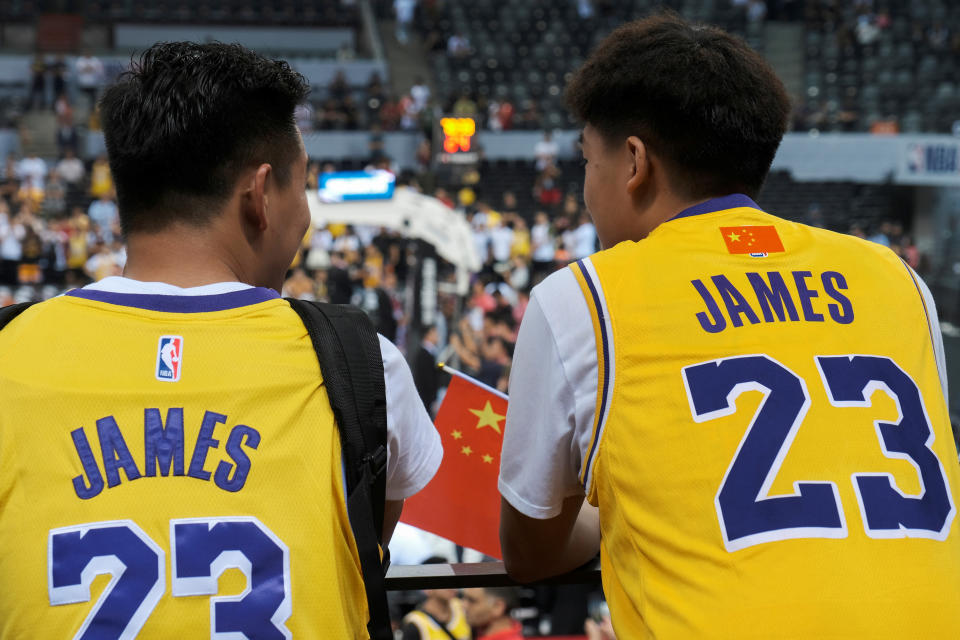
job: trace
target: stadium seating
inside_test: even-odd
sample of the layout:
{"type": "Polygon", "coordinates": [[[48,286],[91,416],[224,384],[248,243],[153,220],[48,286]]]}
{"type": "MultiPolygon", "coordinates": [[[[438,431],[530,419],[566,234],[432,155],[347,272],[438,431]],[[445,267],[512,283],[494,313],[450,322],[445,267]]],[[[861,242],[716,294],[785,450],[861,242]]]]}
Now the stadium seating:
{"type": "Polygon", "coordinates": [[[27,0],[0,0],[0,15],[11,21],[33,21],[42,13],[81,13],[88,21],[105,22],[146,22],[208,24],[245,24],[351,26],[359,22],[356,5],[322,0],[225,0],[158,0],[154,2],[140,2],[133,0],[68,0],[59,2],[27,0]]]}

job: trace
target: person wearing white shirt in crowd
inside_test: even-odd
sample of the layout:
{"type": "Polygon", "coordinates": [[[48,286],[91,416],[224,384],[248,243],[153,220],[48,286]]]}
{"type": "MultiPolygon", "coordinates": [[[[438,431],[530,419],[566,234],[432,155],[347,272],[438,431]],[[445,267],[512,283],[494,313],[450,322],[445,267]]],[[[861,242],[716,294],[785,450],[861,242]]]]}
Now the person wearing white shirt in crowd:
{"type": "Polygon", "coordinates": [[[359,239],[352,230],[350,230],[335,238],[333,245],[333,250],[340,253],[355,252],[360,252],[361,246],[359,239]]]}
{"type": "Polygon", "coordinates": [[[597,248],[597,236],[595,228],[588,214],[581,214],[579,221],[579,225],[571,232],[572,236],[572,245],[570,248],[572,254],[575,259],[581,259],[587,257],[596,252],[597,248]]]}
{"type": "Polygon", "coordinates": [[[556,240],[553,234],[547,214],[541,211],[535,214],[533,227],[531,229],[531,239],[532,277],[536,280],[536,275],[549,273],[553,267],[556,249],[556,240]]]}
{"type": "Polygon", "coordinates": [[[487,227],[487,215],[481,211],[477,211],[472,216],[470,220],[472,237],[476,251],[481,263],[486,263],[490,255],[491,234],[487,227]]]}
{"type": "Polygon", "coordinates": [[[45,186],[44,181],[46,177],[48,169],[45,161],[38,156],[32,155],[21,159],[17,165],[16,172],[16,176],[21,182],[21,189],[31,193],[36,192],[43,193],[45,186]]]}
{"type": "Polygon", "coordinates": [[[17,266],[22,256],[22,247],[21,243],[26,234],[26,228],[19,219],[11,216],[5,200],[0,199],[0,284],[13,285],[17,283],[17,266]]]}
{"type": "Polygon", "coordinates": [[[510,259],[514,236],[514,231],[511,225],[509,224],[500,224],[492,228],[490,232],[491,251],[495,263],[500,264],[506,264],[510,259]]]}
{"type": "Polygon", "coordinates": [[[120,214],[117,208],[117,204],[109,194],[104,194],[92,202],[87,210],[87,214],[94,223],[100,227],[100,237],[107,243],[113,242],[113,231],[114,227],[120,224],[120,214]]]}
{"type": "Polygon", "coordinates": [[[394,6],[396,21],[396,30],[395,35],[398,42],[403,45],[407,44],[409,37],[409,29],[414,19],[414,15],[417,4],[417,0],[394,0],[394,6]]]}
{"type": "Polygon", "coordinates": [[[551,131],[545,131],[541,140],[537,142],[534,148],[534,153],[536,160],[535,164],[538,171],[543,171],[546,167],[555,163],[559,150],[558,144],[553,139],[553,135],[551,131]]]}
{"type": "Polygon", "coordinates": [[[76,155],[75,151],[71,148],[67,148],[64,153],[64,157],[57,163],[56,170],[59,176],[70,186],[76,186],[81,183],[85,175],[85,168],[83,162],[76,155]]]}
{"type": "Polygon", "coordinates": [[[455,57],[462,57],[470,53],[471,47],[469,39],[461,33],[457,32],[448,39],[448,54],[449,54],[455,57]]]}
{"type": "Polygon", "coordinates": [[[88,52],[85,52],[75,60],[75,70],[77,86],[82,93],[86,94],[89,100],[90,109],[93,110],[96,104],[97,94],[104,81],[104,67],[100,59],[92,55],[88,52]]]}
{"type": "Polygon", "coordinates": [[[431,91],[429,87],[422,76],[417,76],[414,81],[414,83],[410,90],[410,94],[418,111],[425,109],[431,97],[431,91]]]}

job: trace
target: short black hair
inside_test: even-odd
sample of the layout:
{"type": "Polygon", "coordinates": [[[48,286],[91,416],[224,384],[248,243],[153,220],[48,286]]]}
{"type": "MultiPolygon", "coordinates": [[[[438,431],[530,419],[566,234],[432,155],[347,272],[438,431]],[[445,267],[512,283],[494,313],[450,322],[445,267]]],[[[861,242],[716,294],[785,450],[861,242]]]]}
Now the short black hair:
{"type": "Polygon", "coordinates": [[[101,118],[124,233],[159,231],[175,221],[201,226],[208,222],[230,195],[242,170],[260,163],[270,163],[281,186],[288,184],[298,148],[293,110],[309,93],[309,84],[284,61],[267,59],[237,44],[175,42],[153,44],[105,92],[100,102],[101,118]]]}
{"type": "Polygon", "coordinates": [[[634,134],[670,167],[674,187],[690,197],[708,197],[740,191],[755,197],[762,186],[788,123],[791,106],[788,94],[772,68],[741,39],[714,27],[688,23],[673,12],[665,12],[620,26],[598,45],[568,85],[565,101],[574,115],[597,130],[607,145],[617,144],[634,134]]]}
{"type": "Polygon", "coordinates": [[[509,615],[509,613],[520,606],[522,592],[520,587],[510,586],[504,587],[484,587],[484,592],[487,596],[504,601],[505,613],[509,615]]]}

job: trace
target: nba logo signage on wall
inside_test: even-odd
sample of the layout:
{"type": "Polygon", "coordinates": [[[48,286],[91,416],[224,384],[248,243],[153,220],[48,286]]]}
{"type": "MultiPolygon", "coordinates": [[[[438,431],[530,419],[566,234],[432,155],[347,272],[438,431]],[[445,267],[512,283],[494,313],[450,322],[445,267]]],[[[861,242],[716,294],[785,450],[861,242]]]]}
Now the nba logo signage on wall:
{"type": "Polygon", "coordinates": [[[180,379],[182,367],[183,339],[181,336],[161,336],[159,340],[157,357],[156,372],[156,378],[161,381],[166,381],[175,382],[180,379]]]}

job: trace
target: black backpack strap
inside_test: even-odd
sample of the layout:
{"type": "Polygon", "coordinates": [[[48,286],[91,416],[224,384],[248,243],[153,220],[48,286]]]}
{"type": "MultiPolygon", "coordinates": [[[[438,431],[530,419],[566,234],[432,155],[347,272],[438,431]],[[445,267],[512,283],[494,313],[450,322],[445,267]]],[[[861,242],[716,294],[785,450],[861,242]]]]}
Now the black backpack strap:
{"type": "Polygon", "coordinates": [[[362,310],[352,306],[308,302],[286,298],[307,329],[317,354],[331,406],[337,422],[343,454],[348,514],[358,550],[370,614],[368,630],[373,640],[393,639],[384,583],[384,574],[390,558],[385,548],[381,562],[380,545],[384,516],[386,465],[386,403],[382,357],[377,334],[370,320],[362,310]]]}
{"type": "Polygon", "coordinates": [[[2,329],[25,310],[34,304],[34,302],[24,302],[0,308],[0,329],[2,329]]]}

